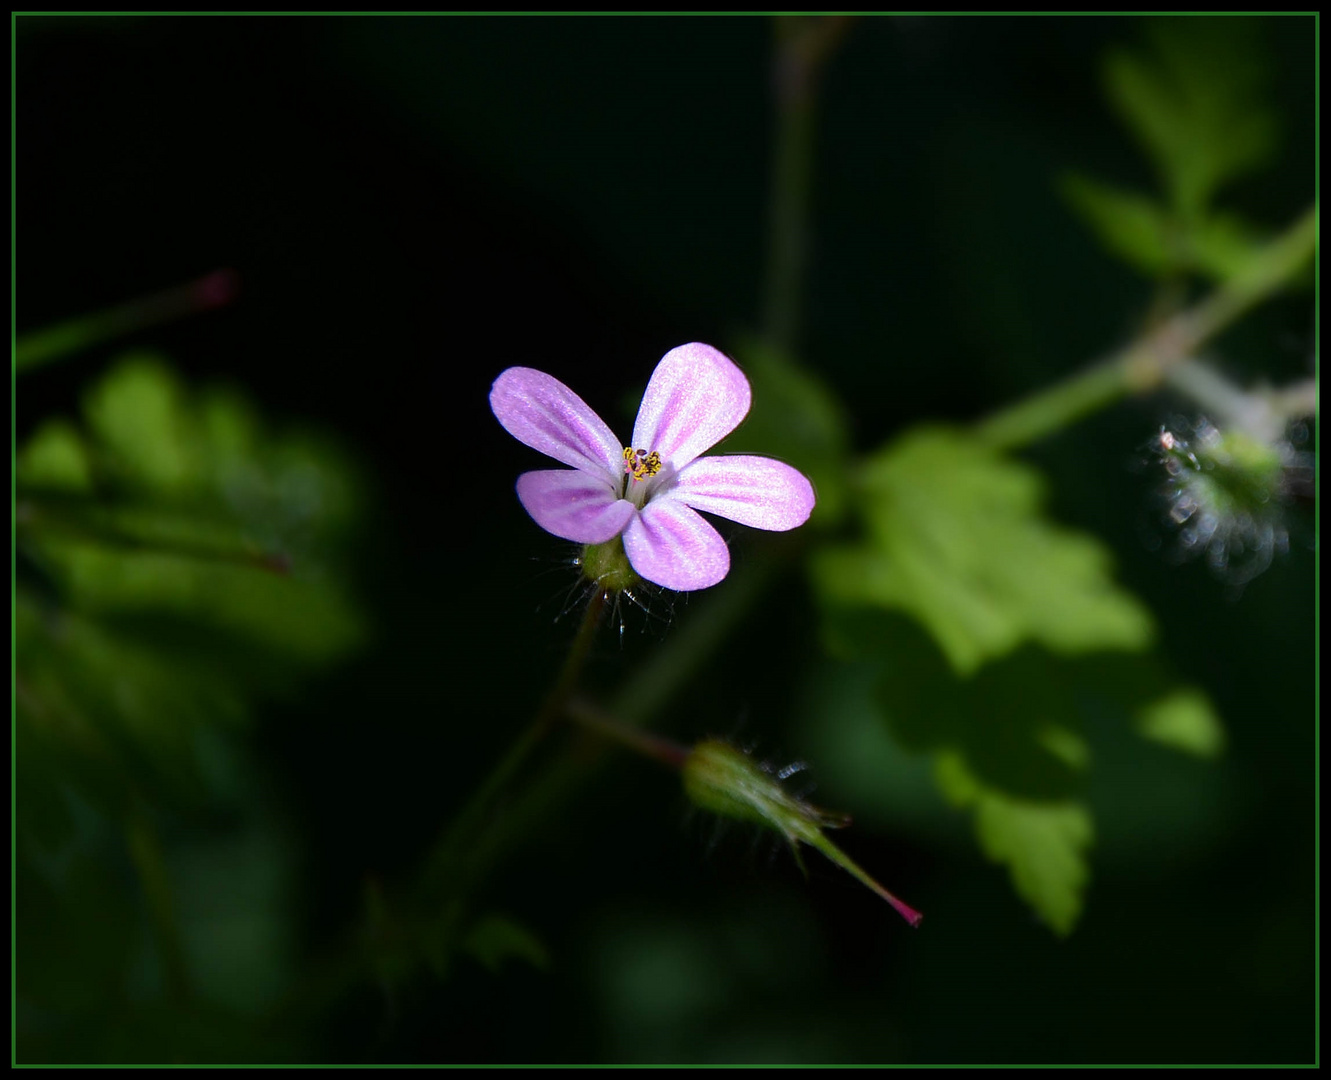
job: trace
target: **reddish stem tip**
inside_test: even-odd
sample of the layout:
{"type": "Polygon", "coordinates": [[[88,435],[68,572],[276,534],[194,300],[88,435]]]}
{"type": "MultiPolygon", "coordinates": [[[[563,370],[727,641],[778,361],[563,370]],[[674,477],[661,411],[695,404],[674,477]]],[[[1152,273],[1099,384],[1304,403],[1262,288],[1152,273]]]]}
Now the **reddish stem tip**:
{"type": "Polygon", "coordinates": [[[194,297],[200,308],[207,309],[225,306],[234,300],[239,288],[239,279],[237,274],[229,269],[220,269],[198,280],[193,287],[194,297]]]}

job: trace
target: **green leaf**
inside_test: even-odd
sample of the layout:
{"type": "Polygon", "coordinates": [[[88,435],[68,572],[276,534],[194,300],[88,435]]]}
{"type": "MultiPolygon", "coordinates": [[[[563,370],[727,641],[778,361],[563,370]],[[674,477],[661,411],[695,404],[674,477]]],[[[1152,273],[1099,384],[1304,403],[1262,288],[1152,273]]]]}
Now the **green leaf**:
{"type": "Polygon", "coordinates": [[[37,429],[15,458],[16,478],[19,483],[59,492],[86,493],[92,488],[92,471],[86,446],[79,431],[66,419],[54,419],[45,422],[37,429]]]}
{"type": "MultiPolygon", "coordinates": [[[[848,605],[827,610],[822,628],[830,652],[872,673],[871,705],[895,743],[908,752],[934,755],[936,762],[963,762],[968,787],[956,783],[954,763],[936,776],[950,802],[976,809],[975,827],[987,852],[1006,861],[1064,866],[1067,853],[1041,861],[1034,849],[1045,828],[1070,829],[1074,818],[1090,829],[1091,811],[1084,803],[1093,749],[1086,732],[1112,723],[1189,754],[1215,753],[1224,735],[1208,699],[1196,689],[1180,686],[1153,654],[1109,652],[1066,658],[1029,644],[965,677],[958,676],[936,643],[917,623],[899,614],[848,605]],[[1019,852],[995,838],[1014,831],[1027,839],[1019,852]]],[[[1087,878],[1084,868],[1056,888],[1046,882],[1052,872],[1024,869],[1019,890],[1060,933],[1071,925],[1077,909],[1068,896],[1079,893],[1087,878]],[[1059,896],[1058,905],[1048,906],[1051,895],[1059,896]]],[[[861,800],[893,801],[887,792],[880,795],[861,789],[861,800]]],[[[820,724],[838,723],[838,715],[822,708],[820,724]]],[[[1049,839],[1056,849],[1067,847],[1068,832],[1049,839]]]]}
{"type": "Polygon", "coordinates": [[[974,808],[977,836],[982,850],[992,860],[1007,865],[1015,891],[1031,904],[1046,924],[1060,935],[1070,934],[1080,916],[1085,888],[1090,877],[1087,855],[1095,834],[1088,808],[1078,800],[1040,801],[1018,799],[978,782],[960,753],[943,753],[937,759],[937,776],[941,788],[954,805],[974,808]]]}
{"type": "Polygon", "coordinates": [[[1199,689],[1187,687],[1174,690],[1142,707],[1137,713],[1137,729],[1143,737],[1189,754],[1212,759],[1220,756],[1225,746],[1224,730],[1208,698],[1199,689]]]}
{"type": "Polygon", "coordinates": [[[186,411],[183,387],[165,364],[154,356],[138,355],[125,359],[87,394],[84,409],[94,440],[116,471],[129,482],[152,492],[175,492],[199,480],[201,471],[200,448],[186,411]]]}
{"type": "Polygon", "coordinates": [[[1111,102],[1154,161],[1175,211],[1188,220],[1202,217],[1213,195],[1225,183],[1268,163],[1276,147],[1276,117],[1261,99],[1266,73],[1256,41],[1259,24],[1247,19],[1152,18],[1144,23],[1150,43],[1147,52],[1116,51],[1107,58],[1103,75],[1111,102]]]}
{"type": "Polygon", "coordinates": [[[256,816],[187,845],[178,846],[169,853],[174,905],[178,915],[185,952],[201,998],[229,1008],[239,1015],[258,1016],[274,1007],[291,985],[296,956],[295,929],[299,924],[293,888],[295,857],[290,840],[278,819],[256,816]]]}
{"type": "Polygon", "coordinates": [[[916,624],[900,616],[853,609],[828,614],[829,635],[847,635],[855,640],[855,655],[878,661],[876,699],[891,733],[901,746],[916,752],[960,749],[984,783],[1025,798],[1062,798],[1080,790],[1090,755],[1081,735],[1080,689],[1084,681],[1079,666],[1030,645],[968,677],[958,677],[934,642],[916,624]]]}
{"type": "Polygon", "coordinates": [[[1069,174],[1061,179],[1059,186],[1063,196],[1093,230],[1107,249],[1149,277],[1162,277],[1181,268],[1186,258],[1178,227],[1168,210],[1151,197],[1119,188],[1080,174],[1069,174]]]}
{"type": "Polygon", "coordinates": [[[1211,212],[1194,219],[1184,219],[1148,196],[1122,189],[1079,174],[1069,174],[1059,182],[1064,197],[1094,231],[1107,249],[1147,276],[1157,279],[1184,272],[1198,272],[1222,283],[1244,274],[1270,237],[1233,213],[1211,212]]]}
{"type": "Polygon", "coordinates": [[[1191,265],[1198,271],[1221,283],[1238,278],[1249,271],[1257,255],[1263,251],[1272,238],[1270,233],[1251,224],[1237,214],[1215,211],[1189,229],[1187,240],[1191,265]]]}
{"type": "Polygon", "coordinates": [[[814,581],[824,600],[833,605],[857,605],[907,612],[929,629],[955,671],[964,675],[1030,641],[1069,656],[1105,650],[1140,650],[1152,641],[1153,623],[1147,608],[1112,580],[1110,555],[1095,539],[1051,524],[1042,516],[1043,482],[1034,469],[1007,459],[960,432],[925,428],[910,432],[868,460],[857,497],[869,534],[862,543],[825,549],[812,560],[814,581]]]}
{"type": "Polygon", "coordinates": [[[88,1023],[124,1004],[124,972],[134,950],[135,911],[133,901],[118,879],[123,870],[101,845],[83,844],[61,853],[61,858],[37,859],[20,843],[15,860],[15,920],[24,932],[15,936],[14,977],[19,1000],[49,1018],[76,1017],[88,1023]]]}
{"type": "Polygon", "coordinates": [[[16,514],[19,578],[15,594],[16,666],[22,693],[17,714],[52,765],[24,788],[36,804],[52,805],[53,788],[63,780],[104,812],[119,813],[128,790],[152,792],[192,806],[219,794],[210,780],[201,734],[243,721],[255,695],[286,691],[316,667],[346,654],[363,638],[359,618],[336,578],[335,565],[356,512],[355,479],[338,449],[306,434],[267,431],[244,400],[232,392],[193,393],[160,360],[137,355],[114,367],[85,396],[86,424],[80,428],[60,419],[43,425],[16,456],[16,514]]]}

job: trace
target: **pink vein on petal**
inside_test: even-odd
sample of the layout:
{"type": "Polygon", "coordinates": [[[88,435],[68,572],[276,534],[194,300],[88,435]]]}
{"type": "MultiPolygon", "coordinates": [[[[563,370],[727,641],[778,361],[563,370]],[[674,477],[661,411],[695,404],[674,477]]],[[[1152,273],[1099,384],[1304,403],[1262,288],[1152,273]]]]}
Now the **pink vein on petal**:
{"type": "Polygon", "coordinates": [[[659,452],[664,462],[681,469],[734,430],[750,409],[751,393],[747,379],[735,364],[716,349],[701,343],[691,343],[673,349],[663,357],[650,379],[636,419],[633,436],[633,447],[659,452]]]}
{"type": "Polygon", "coordinates": [[[635,570],[643,577],[667,588],[685,592],[705,588],[720,582],[729,571],[730,559],[726,543],[716,530],[692,509],[672,498],[662,498],[650,503],[630,521],[623,538],[626,553],[635,570]]]}
{"type": "Polygon", "coordinates": [[[635,513],[632,503],[617,497],[614,486],[597,475],[577,470],[542,470],[521,474],[516,482],[519,501],[541,528],[559,537],[581,543],[602,543],[621,533],[635,513]]]}
{"type": "Polygon", "coordinates": [[[621,470],[623,448],[604,421],[575,393],[552,376],[531,368],[515,367],[506,370],[495,380],[490,393],[491,408],[502,426],[521,442],[567,465],[605,475],[612,481],[621,470]]]}
{"type": "Polygon", "coordinates": [[[695,509],[718,515],[747,526],[774,531],[785,531],[803,525],[816,503],[811,483],[797,470],[771,458],[747,455],[722,455],[697,459],[680,471],[672,496],[695,509]]]}

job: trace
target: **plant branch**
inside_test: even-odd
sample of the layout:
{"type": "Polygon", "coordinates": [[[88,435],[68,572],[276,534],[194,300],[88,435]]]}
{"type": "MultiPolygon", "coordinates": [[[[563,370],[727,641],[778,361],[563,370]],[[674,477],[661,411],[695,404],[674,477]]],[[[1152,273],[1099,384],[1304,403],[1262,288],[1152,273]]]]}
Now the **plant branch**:
{"type": "Polygon", "coordinates": [[[799,328],[799,314],[807,247],[807,225],[818,76],[852,21],[848,16],[814,17],[781,16],[776,19],[777,46],[774,54],[773,74],[777,113],[769,223],[769,246],[763,327],[768,343],[788,356],[794,349],[799,328]]]}
{"type": "Polygon", "coordinates": [[[623,746],[640,755],[651,759],[672,768],[681,768],[690,750],[671,741],[647,733],[634,726],[623,722],[585,701],[574,699],[567,703],[566,714],[571,721],[602,738],[623,746]]]}
{"type": "Polygon", "coordinates": [[[1252,257],[1246,269],[1198,304],[1175,315],[1106,360],[1006,408],[977,424],[976,436],[995,448],[1010,449],[1033,443],[1130,394],[1158,389],[1171,369],[1187,360],[1204,344],[1261,301],[1287,284],[1314,255],[1317,239],[1317,208],[1314,204],[1296,223],[1252,257]]]}
{"type": "Polygon", "coordinates": [[[477,834],[486,828],[496,802],[561,715],[585,663],[606,605],[606,593],[596,589],[585,611],[573,642],[558,675],[534,718],[455,817],[427,857],[424,884],[427,895],[444,886],[475,840],[477,834]]]}
{"type": "Polygon", "coordinates": [[[1311,379],[1302,380],[1282,388],[1245,390],[1210,365],[1199,361],[1187,359],[1169,369],[1166,379],[1171,388],[1185,395],[1223,427],[1237,428],[1258,439],[1268,443],[1280,438],[1290,421],[1316,413],[1316,381],[1311,379]]]}
{"type": "Polygon", "coordinates": [[[235,275],[229,270],[218,270],[195,281],[165,290],[23,335],[14,343],[13,368],[16,373],[36,368],[127,333],[185,316],[223,306],[233,300],[237,288],[235,275]]]}

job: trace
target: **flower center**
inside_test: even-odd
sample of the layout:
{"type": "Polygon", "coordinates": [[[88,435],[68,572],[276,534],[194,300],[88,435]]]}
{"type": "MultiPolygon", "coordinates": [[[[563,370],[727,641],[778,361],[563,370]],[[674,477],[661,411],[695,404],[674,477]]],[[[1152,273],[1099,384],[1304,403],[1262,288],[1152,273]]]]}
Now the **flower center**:
{"type": "Polygon", "coordinates": [[[623,453],[625,473],[633,477],[634,482],[640,482],[647,478],[654,476],[660,471],[662,464],[659,452],[625,447],[623,453]]]}

